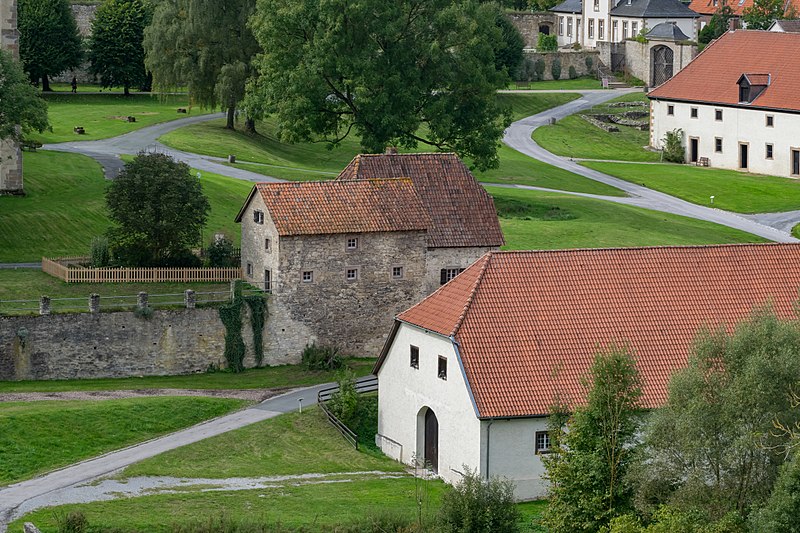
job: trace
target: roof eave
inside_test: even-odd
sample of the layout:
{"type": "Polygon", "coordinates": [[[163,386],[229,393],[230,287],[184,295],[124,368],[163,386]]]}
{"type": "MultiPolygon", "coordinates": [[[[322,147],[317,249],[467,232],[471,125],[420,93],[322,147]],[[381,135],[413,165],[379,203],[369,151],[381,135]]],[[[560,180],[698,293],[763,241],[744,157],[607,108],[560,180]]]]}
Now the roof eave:
{"type": "Polygon", "coordinates": [[[257,184],[253,186],[244,203],[234,220],[236,223],[240,223],[248,206],[257,190],[258,186],[257,184]]]}

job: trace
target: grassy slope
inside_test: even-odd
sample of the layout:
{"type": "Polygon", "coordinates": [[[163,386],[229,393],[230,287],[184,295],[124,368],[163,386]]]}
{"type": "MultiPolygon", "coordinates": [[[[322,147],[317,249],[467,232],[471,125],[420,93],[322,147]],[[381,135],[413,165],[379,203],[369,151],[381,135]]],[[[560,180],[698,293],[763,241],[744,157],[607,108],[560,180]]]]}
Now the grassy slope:
{"type": "Polygon", "coordinates": [[[52,130],[41,134],[31,134],[30,138],[45,143],[94,140],[118,136],[150,125],[209,112],[194,108],[189,108],[188,96],[163,96],[135,95],[128,97],[116,94],[90,95],[63,95],[48,93],[44,97],[48,104],[48,112],[52,130]],[[76,135],[72,129],[77,126],[85,127],[86,135],[76,135]],[[129,123],[121,118],[134,115],[136,123],[129,123]],[[178,107],[186,108],[190,114],[177,114],[178,107]]]}
{"type": "Polygon", "coordinates": [[[0,403],[0,484],[6,484],[28,478],[34,475],[137,442],[143,441],[226,413],[246,404],[240,400],[178,397],[166,397],[90,402],[71,401],[63,402],[0,403]]]}
{"type": "Polygon", "coordinates": [[[598,200],[562,194],[491,187],[486,188],[494,197],[498,210],[504,214],[500,220],[507,242],[505,249],[551,249],[617,247],[748,242],[764,242],[762,238],[716,224],[679,216],[598,200]]]}
{"type": "MultiPolygon", "coordinates": [[[[105,210],[104,193],[106,185],[100,166],[90,158],[81,155],[50,152],[25,153],[25,185],[27,197],[0,197],[0,262],[39,261],[42,256],[87,255],[92,237],[103,233],[110,225],[105,210]]],[[[205,232],[206,241],[217,231],[224,231],[238,244],[241,230],[233,220],[253,184],[203,172],[202,182],[212,208],[205,232]]]]}
{"type": "MultiPolygon", "coordinates": [[[[337,376],[336,372],[316,371],[308,371],[299,365],[283,365],[265,368],[246,370],[237,374],[225,372],[208,373],[177,376],[163,376],[105,379],[34,381],[0,381],[0,393],[19,392],[95,391],[116,390],[134,390],[164,388],[189,389],[260,389],[304,386],[335,381],[337,376]]],[[[345,363],[358,377],[370,374],[375,362],[375,359],[346,359],[345,363]]]]}
{"type": "Polygon", "coordinates": [[[593,77],[584,76],[574,79],[554,80],[531,82],[513,82],[509,85],[509,89],[547,90],[570,90],[593,89],[602,89],[601,81],[593,77]]]}
{"type": "Polygon", "coordinates": [[[666,164],[660,165],[644,165],[616,163],[585,162],[585,166],[701,205],[710,205],[710,196],[715,196],[713,207],[743,213],[760,213],[786,211],[800,209],[800,182],[785,178],[752,174],[730,170],[666,164]]]}
{"type": "Polygon", "coordinates": [[[319,408],[305,409],[303,414],[293,413],[281,416],[167,452],[127,468],[122,474],[126,477],[167,475],[179,477],[208,478],[251,477],[321,473],[368,471],[403,471],[402,465],[384,457],[362,453],[345,444],[343,438],[327,421],[319,408]]]}
{"type": "MultiPolygon", "coordinates": [[[[564,118],[555,125],[541,127],[534,131],[533,138],[540,146],[558,155],[577,158],[636,161],[648,162],[660,160],[660,153],[652,152],[643,149],[649,142],[649,132],[619,125],[620,132],[609,133],[588,123],[577,115],[564,118]]],[[[629,110],[625,108],[610,108],[606,105],[601,105],[584,112],[584,114],[599,113],[619,113],[629,110]]],[[[610,101],[644,101],[647,97],[642,93],[634,93],[610,101]]]]}

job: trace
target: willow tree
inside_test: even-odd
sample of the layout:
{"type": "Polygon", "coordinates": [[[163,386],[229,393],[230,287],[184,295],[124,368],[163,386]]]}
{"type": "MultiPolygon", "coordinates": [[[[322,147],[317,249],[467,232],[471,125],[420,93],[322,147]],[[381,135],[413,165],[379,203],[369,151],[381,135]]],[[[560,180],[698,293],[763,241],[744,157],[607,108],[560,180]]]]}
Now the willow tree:
{"type": "Polygon", "coordinates": [[[308,0],[289,2],[282,0],[257,0],[257,12],[250,23],[263,51],[255,61],[259,74],[247,98],[264,106],[277,120],[280,139],[289,142],[325,141],[334,146],[353,132],[359,137],[363,151],[380,153],[389,144],[411,149],[421,144],[467,156],[481,169],[497,167],[497,144],[511,117],[498,104],[495,91],[509,83],[507,68],[498,65],[498,53],[507,46],[498,23],[499,6],[472,0],[308,0]]]}
{"type": "MultiPolygon", "coordinates": [[[[154,89],[168,90],[183,86],[188,88],[190,99],[202,107],[209,108],[220,106],[227,111],[227,128],[233,129],[236,110],[242,100],[246,81],[251,75],[251,60],[258,50],[258,45],[247,23],[255,8],[255,0],[162,0],[157,3],[152,23],[145,31],[144,43],[146,68],[153,73],[154,89]]],[[[251,115],[247,125],[252,130],[253,124],[251,115]]]]}

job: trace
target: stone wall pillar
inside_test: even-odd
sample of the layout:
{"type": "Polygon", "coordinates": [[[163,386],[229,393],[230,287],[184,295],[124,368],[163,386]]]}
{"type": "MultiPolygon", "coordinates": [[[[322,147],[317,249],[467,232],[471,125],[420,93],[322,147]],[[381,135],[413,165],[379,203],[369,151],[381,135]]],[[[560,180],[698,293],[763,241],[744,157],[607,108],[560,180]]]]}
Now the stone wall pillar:
{"type": "MultiPolygon", "coordinates": [[[[9,142],[0,142],[0,195],[7,194],[23,194],[23,180],[22,157],[19,145],[9,142]]],[[[11,52],[15,58],[19,60],[19,36],[17,28],[17,0],[1,0],[0,5],[0,48],[11,52]]]]}
{"type": "Polygon", "coordinates": [[[91,294],[89,298],[89,310],[91,314],[96,314],[100,312],[100,298],[99,294],[91,294]]]}
{"type": "Polygon", "coordinates": [[[149,298],[148,293],[144,292],[139,292],[137,296],[137,306],[139,309],[143,309],[148,307],[149,298]]]}
{"type": "Polygon", "coordinates": [[[187,289],[184,294],[184,301],[186,309],[194,309],[196,306],[196,299],[195,290],[187,289]]]}
{"type": "Polygon", "coordinates": [[[41,296],[39,304],[39,314],[43,316],[50,315],[51,311],[51,299],[47,296],[41,296]]]}

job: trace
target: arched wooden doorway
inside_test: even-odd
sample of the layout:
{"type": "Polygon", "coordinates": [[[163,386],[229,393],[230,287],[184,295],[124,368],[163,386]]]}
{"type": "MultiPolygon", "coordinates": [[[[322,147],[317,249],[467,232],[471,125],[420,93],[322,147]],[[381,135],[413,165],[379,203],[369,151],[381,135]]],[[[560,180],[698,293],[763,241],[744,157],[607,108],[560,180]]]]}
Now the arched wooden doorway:
{"type": "Polygon", "coordinates": [[[435,414],[431,409],[427,409],[425,413],[424,426],[424,456],[425,464],[433,471],[438,473],[438,420],[435,414]]]}
{"type": "Polygon", "coordinates": [[[669,47],[664,45],[654,46],[651,52],[652,75],[651,86],[656,87],[667,81],[673,76],[674,72],[673,68],[674,54],[673,50],[669,47]]]}

